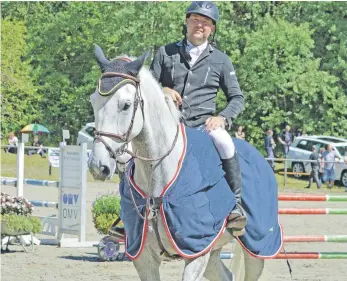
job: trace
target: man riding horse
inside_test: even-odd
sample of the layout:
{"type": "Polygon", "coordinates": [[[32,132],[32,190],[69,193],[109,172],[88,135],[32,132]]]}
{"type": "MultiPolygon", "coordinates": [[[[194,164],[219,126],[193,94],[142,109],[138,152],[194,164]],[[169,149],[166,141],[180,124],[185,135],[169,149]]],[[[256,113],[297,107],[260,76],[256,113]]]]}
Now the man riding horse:
{"type": "Polygon", "coordinates": [[[187,126],[192,127],[203,128],[208,131],[219,153],[225,173],[225,177],[236,198],[237,202],[231,216],[235,218],[242,216],[241,198],[242,186],[239,160],[232,139],[225,129],[230,126],[244,108],[244,97],[239,86],[234,68],[228,56],[215,48],[213,41],[220,12],[213,2],[207,1],[193,1],[186,11],[186,24],[184,28],[184,39],[159,48],[153,60],[151,67],[152,74],[162,86],[165,93],[169,94],[180,108],[187,126]],[[216,109],[216,98],[219,87],[222,89],[228,101],[228,105],[220,112],[218,116],[214,116],[216,109]],[[208,40],[213,32],[213,39],[211,44],[208,40]]]}
{"type": "Polygon", "coordinates": [[[112,176],[116,163],[127,164],[129,154],[134,157],[127,165],[119,188],[121,197],[121,219],[124,224],[124,231],[117,234],[126,241],[126,254],[132,259],[141,279],[151,281],[160,279],[159,266],[166,257],[174,258],[178,255],[186,261],[182,280],[201,280],[203,275],[210,280],[235,280],[220,258],[221,248],[236,237],[247,254],[246,280],[257,280],[263,270],[264,261],[255,258],[272,258],[282,249],[282,231],[278,221],[277,183],[272,170],[262,155],[246,141],[231,138],[224,128],[243,110],[243,96],[239,88],[234,69],[228,57],[208,43],[207,39],[216,28],[218,10],[212,2],[193,2],[187,10],[185,40],[159,48],[152,64],[152,74],[143,66],[149,52],[134,60],[125,58],[107,59],[99,46],[95,45],[95,54],[102,73],[99,80],[97,91],[91,96],[96,128],[92,153],[89,159],[89,168],[95,179],[105,180],[112,176]],[[214,117],[216,95],[220,86],[229,100],[228,106],[218,116],[214,117]],[[181,123],[175,104],[168,95],[163,95],[163,88],[179,105],[187,126],[181,123]],[[240,230],[245,227],[244,232],[225,231],[225,227],[236,228],[240,230]],[[247,226],[244,217],[243,208],[247,214],[247,226]],[[241,183],[244,188],[241,195],[241,183]],[[130,143],[134,152],[130,151],[130,143]]]}

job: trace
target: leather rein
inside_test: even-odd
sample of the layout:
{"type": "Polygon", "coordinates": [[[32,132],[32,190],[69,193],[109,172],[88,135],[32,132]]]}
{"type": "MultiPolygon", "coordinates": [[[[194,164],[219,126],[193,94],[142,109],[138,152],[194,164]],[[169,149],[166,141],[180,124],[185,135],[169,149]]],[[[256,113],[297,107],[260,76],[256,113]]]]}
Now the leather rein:
{"type": "Polygon", "coordinates": [[[155,158],[150,158],[141,156],[134,153],[127,148],[128,144],[131,140],[129,137],[132,131],[134,123],[136,112],[140,104],[142,113],[143,119],[145,118],[144,113],[144,103],[141,95],[140,86],[140,80],[136,77],[126,74],[118,72],[106,72],[101,75],[98,84],[98,93],[103,96],[107,96],[111,95],[117,91],[121,86],[128,84],[134,85],[136,89],[134,103],[134,107],[130,124],[127,130],[124,134],[118,134],[95,130],[94,135],[94,141],[97,140],[103,143],[109,153],[111,158],[115,159],[117,161],[116,157],[125,153],[127,153],[134,158],[145,161],[157,161],[162,159],[169,155],[172,151],[176,145],[179,133],[179,125],[177,125],[177,129],[175,137],[170,149],[163,155],[159,157],[155,158]],[[108,92],[101,92],[101,80],[106,77],[120,77],[125,79],[119,83],[108,92]],[[104,136],[113,139],[120,140],[125,143],[121,147],[114,151],[108,143],[102,138],[104,136]]]}

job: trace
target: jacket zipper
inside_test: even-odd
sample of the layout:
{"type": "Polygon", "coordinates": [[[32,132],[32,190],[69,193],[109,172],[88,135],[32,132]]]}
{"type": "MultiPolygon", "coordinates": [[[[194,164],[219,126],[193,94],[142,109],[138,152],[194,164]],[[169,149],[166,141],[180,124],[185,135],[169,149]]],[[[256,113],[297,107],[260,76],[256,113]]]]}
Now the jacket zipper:
{"type": "Polygon", "coordinates": [[[202,85],[205,85],[208,77],[208,75],[210,71],[210,67],[209,66],[204,80],[204,84],[202,85]]]}
{"type": "Polygon", "coordinates": [[[172,81],[174,81],[174,76],[175,66],[175,62],[173,62],[172,73],[172,81]]]}

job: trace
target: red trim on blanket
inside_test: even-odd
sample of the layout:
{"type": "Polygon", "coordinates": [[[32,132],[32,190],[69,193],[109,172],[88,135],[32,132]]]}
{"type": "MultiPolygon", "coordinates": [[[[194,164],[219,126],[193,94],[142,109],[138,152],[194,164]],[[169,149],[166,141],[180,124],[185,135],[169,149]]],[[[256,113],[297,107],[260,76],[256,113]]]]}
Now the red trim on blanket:
{"type": "MultiPolygon", "coordinates": [[[[187,142],[186,144],[186,137],[185,128],[183,124],[181,122],[181,129],[183,138],[183,142],[184,146],[178,164],[176,171],[173,177],[165,187],[164,187],[162,192],[161,193],[160,197],[164,197],[163,196],[169,188],[174,182],[179,174],[179,173],[181,169],[184,158],[185,158],[187,142]]],[[[131,183],[138,193],[144,198],[148,198],[148,196],[142,191],[140,187],[137,186],[132,176],[132,170],[134,166],[135,163],[133,161],[133,166],[132,166],[129,174],[129,178],[131,183]]]]}
{"type": "MultiPolygon", "coordinates": [[[[163,196],[168,189],[176,179],[181,169],[183,161],[185,157],[187,144],[186,141],[186,137],[185,128],[183,124],[181,124],[181,128],[183,139],[183,143],[184,145],[182,153],[180,157],[176,171],[174,176],[170,181],[164,188],[160,196],[161,197],[163,196]]],[[[145,220],[142,232],[142,237],[140,247],[138,251],[134,256],[130,255],[127,251],[127,240],[125,236],[125,253],[129,258],[133,260],[137,258],[141,253],[142,251],[147,237],[148,223],[147,217],[149,213],[149,210],[146,210],[146,220],[145,220]]],[[[148,198],[148,196],[142,191],[140,187],[138,187],[132,177],[132,173],[133,169],[135,163],[133,161],[133,165],[130,170],[129,175],[130,182],[131,184],[138,193],[139,194],[144,198],[148,198]]]]}
{"type": "MultiPolygon", "coordinates": [[[[184,258],[195,258],[200,256],[208,252],[212,247],[216,241],[217,241],[221,234],[223,234],[225,230],[227,222],[227,219],[225,219],[222,228],[210,244],[203,250],[197,253],[189,255],[181,251],[174,240],[170,232],[167,222],[164,210],[163,205],[160,205],[160,210],[164,227],[167,235],[171,244],[179,255],[184,258]]],[[[183,124],[181,124],[182,129],[182,133],[184,140],[184,149],[180,159],[179,162],[175,175],[173,178],[167,185],[163,190],[161,194],[161,197],[163,197],[177,177],[180,171],[186,152],[187,147],[186,140],[185,128],[183,124]]]]}
{"type": "Polygon", "coordinates": [[[203,250],[197,253],[189,255],[190,254],[186,254],[180,250],[180,249],[176,244],[171,234],[166,220],[165,213],[162,205],[161,204],[160,209],[161,213],[165,230],[171,244],[179,255],[180,256],[187,259],[192,258],[196,258],[210,251],[214,244],[224,232],[226,228],[227,221],[227,217],[224,221],[223,225],[220,230],[219,232],[210,244],[203,250]]]}
{"type": "Polygon", "coordinates": [[[142,237],[140,247],[138,251],[134,256],[130,255],[127,251],[127,239],[125,235],[125,253],[131,260],[135,260],[141,253],[144,247],[145,242],[147,237],[148,223],[147,217],[149,213],[149,209],[147,212],[146,210],[146,218],[144,222],[143,230],[142,231],[142,237]]]}
{"type": "Polygon", "coordinates": [[[280,226],[281,232],[281,244],[278,250],[274,255],[270,256],[265,256],[257,255],[253,253],[249,250],[246,247],[241,241],[238,237],[235,237],[235,239],[239,242],[242,247],[247,253],[253,257],[263,259],[272,259],[276,257],[279,254],[283,247],[283,228],[281,224],[279,224],[279,220],[278,222],[279,226],[280,226]]]}
{"type": "Polygon", "coordinates": [[[135,162],[133,162],[133,164],[130,170],[129,174],[129,178],[132,185],[139,195],[140,195],[144,198],[145,198],[149,197],[142,191],[140,187],[138,187],[133,179],[132,175],[134,164],[135,166],[135,162]]]}
{"type": "Polygon", "coordinates": [[[164,188],[161,193],[160,197],[163,197],[168,190],[176,179],[180,172],[184,158],[185,158],[187,146],[187,141],[185,129],[185,127],[181,122],[181,128],[183,139],[183,145],[184,145],[182,153],[180,158],[178,164],[174,177],[171,180],[164,188]]]}

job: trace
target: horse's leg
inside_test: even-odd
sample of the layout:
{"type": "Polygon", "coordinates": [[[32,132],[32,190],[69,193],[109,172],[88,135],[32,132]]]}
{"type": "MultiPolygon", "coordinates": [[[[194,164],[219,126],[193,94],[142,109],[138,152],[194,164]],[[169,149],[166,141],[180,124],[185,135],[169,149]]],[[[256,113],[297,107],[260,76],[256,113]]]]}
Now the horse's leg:
{"type": "Polygon", "coordinates": [[[212,250],[208,264],[204,274],[204,277],[211,281],[233,281],[233,275],[221,260],[220,255],[220,253],[222,249],[212,250]]]}
{"type": "Polygon", "coordinates": [[[245,276],[244,281],[258,281],[261,276],[263,272],[264,266],[264,259],[261,259],[253,257],[250,255],[243,249],[243,252],[245,264],[245,276]]]}
{"type": "MultiPolygon", "coordinates": [[[[253,281],[268,280],[266,279],[259,279],[263,272],[264,264],[264,260],[253,257],[246,252],[239,243],[236,243],[233,251],[234,257],[232,261],[232,271],[234,275],[234,281],[253,281]]],[[[266,276],[261,276],[264,277],[266,276]]]]}
{"type": "Polygon", "coordinates": [[[161,261],[160,260],[148,247],[144,247],[139,257],[133,261],[133,263],[136,269],[141,281],[160,281],[160,276],[159,269],[161,261]]]}
{"type": "Polygon", "coordinates": [[[186,259],[185,262],[185,266],[183,274],[183,281],[198,281],[202,280],[203,276],[204,273],[210,257],[210,252],[206,253],[206,254],[194,259],[186,259]]]}

